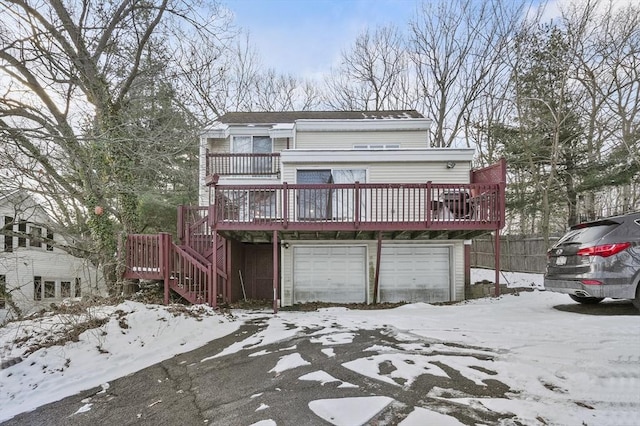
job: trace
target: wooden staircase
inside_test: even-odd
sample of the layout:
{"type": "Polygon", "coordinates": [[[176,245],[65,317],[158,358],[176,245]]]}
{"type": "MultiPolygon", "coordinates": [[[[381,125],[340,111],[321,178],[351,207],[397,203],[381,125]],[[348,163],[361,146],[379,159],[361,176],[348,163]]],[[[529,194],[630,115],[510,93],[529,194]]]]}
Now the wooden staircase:
{"type": "Polygon", "coordinates": [[[230,295],[227,278],[228,242],[222,237],[212,232],[208,219],[207,208],[183,206],[179,207],[178,232],[179,243],[173,242],[171,234],[163,233],[153,235],[131,234],[127,236],[124,249],[124,263],[126,268],[123,277],[127,279],[155,280],[164,281],[164,302],[168,305],[171,290],[190,302],[196,304],[206,303],[215,308],[220,301],[229,303],[230,295]]]}

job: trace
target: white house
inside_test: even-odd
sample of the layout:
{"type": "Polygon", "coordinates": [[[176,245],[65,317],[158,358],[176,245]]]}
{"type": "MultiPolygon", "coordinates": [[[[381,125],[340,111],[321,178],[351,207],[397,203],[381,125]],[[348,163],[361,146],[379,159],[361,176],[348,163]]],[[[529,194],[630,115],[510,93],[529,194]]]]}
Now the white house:
{"type": "MultiPolygon", "coordinates": [[[[275,305],[283,306],[312,301],[343,303],[408,302],[444,302],[464,299],[465,242],[474,236],[498,230],[504,225],[504,162],[480,171],[471,170],[474,149],[431,148],[428,138],[429,121],[416,111],[233,112],[222,116],[200,136],[200,207],[179,210],[179,242],[169,249],[171,261],[165,274],[167,286],[191,300],[231,301],[243,298],[273,298],[275,305]],[[179,269],[191,263],[195,275],[179,269]],[[206,273],[214,258],[212,270],[213,278],[206,273]]],[[[155,271],[164,268],[137,258],[136,263],[155,271]]],[[[141,253],[139,243],[131,240],[130,251],[141,253]]],[[[142,266],[129,265],[130,271],[143,271],[142,266]]]]}
{"type": "Polygon", "coordinates": [[[54,232],[55,227],[43,209],[25,192],[19,190],[0,195],[0,226],[2,230],[0,245],[0,322],[9,317],[32,312],[44,308],[69,298],[78,298],[93,294],[104,294],[104,282],[99,271],[85,260],[71,255],[52,244],[48,244],[40,239],[50,240],[63,245],[69,245],[62,236],[54,232]]]}

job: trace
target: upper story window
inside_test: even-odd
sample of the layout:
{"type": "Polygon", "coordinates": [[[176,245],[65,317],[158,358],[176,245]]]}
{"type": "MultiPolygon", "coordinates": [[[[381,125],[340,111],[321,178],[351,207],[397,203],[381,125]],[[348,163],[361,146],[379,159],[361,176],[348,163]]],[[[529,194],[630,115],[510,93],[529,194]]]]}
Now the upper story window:
{"type": "MultiPolygon", "coordinates": [[[[10,235],[5,235],[4,238],[4,251],[8,252],[12,252],[13,250],[13,237],[10,235]]],[[[6,230],[13,231],[14,222],[14,218],[9,216],[4,216],[3,225],[3,226],[6,230]]]]}
{"type": "MultiPolygon", "coordinates": [[[[3,219],[3,227],[8,230],[13,232],[17,232],[18,236],[6,235],[3,237],[4,243],[4,252],[12,252],[17,248],[43,248],[42,238],[45,234],[48,240],[54,240],[54,234],[50,229],[46,229],[42,227],[30,224],[27,221],[17,218],[6,216],[3,219]]],[[[53,251],[53,245],[46,243],[46,251],[53,251]]]]}
{"type": "Polygon", "coordinates": [[[4,275],[0,275],[0,309],[4,309],[5,307],[5,302],[7,290],[6,283],[6,276],[4,275]]]}
{"type": "Polygon", "coordinates": [[[268,136],[233,136],[231,150],[235,153],[273,153],[273,146],[272,139],[268,136]]]}
{"type": "Polygon", "coordinates": [[[355,149],[398,149],[400,148],[400,144],[357,144],[352,147],[355,149]]]}
{"type": "Polygon", "coordinates": [[[31,236],[30,243],[30,247],[42,247],[42,244],[40,239],[42,238],[42,228],[34,226],[31,226],[29,232],[30,238],[31,236]]]}
{"type": "Polygon", "coordinates": [[[271,157],[273,150],[273,144],[272,139],[268,136],[233,136],[232,141],[232,152],[235,154],[250,154],[233,160],[230,168],[237,174],[246,175],[263,175],[272,173],[274,169],[273,159],[271,157]]]}
{"type": "MultiPolygon", "coordinates": [[[[23,235],[27,235],[27,225],[26,221],[22,221],[24,220],[18,222],[18,232],[23,235]]],[[[26,237],[22,236],[18,237],[18,247],[26,247],[26,237]]]]}

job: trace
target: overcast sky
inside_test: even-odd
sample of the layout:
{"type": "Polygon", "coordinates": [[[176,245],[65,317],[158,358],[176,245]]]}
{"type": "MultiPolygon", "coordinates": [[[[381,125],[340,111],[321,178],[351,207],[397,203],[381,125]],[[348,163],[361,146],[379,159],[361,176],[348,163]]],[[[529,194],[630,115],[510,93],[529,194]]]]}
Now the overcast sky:
{"type": "MultiPolygon", "coordinates": [[[[349,48],[364,28],[395,24],[403,31],[408,30],[408,23],[414,16],[423,3],[436,0],[219,0],[235,15],[234,24],[249,32],[251,41],[260,55],[264,65],[283,73],[290,73],[298,77],[319,77],[338,63],[341,51],[349,48]]],[[[573,2],[583,2],[587,0],[531,0],[532,4],[546,5],[542,20],[547,21],[558,17],[560,9],[573,2]]],[[[615,6],[619,6],[640,1],[640,0],[612,0],[615,6]]]]}
{"type": "Polygon", "coordinates": [[[417,0],[221,0],[234,13],[236,25],[248,30],[252,43],[257,49],[267,67],[271,67],[281,72],[293,74],[300,77],[313,77],[325,72],[338,61],[341,50],[348,48],[363,29],[393,23],[404,29],[421,1],[417,0]]]}

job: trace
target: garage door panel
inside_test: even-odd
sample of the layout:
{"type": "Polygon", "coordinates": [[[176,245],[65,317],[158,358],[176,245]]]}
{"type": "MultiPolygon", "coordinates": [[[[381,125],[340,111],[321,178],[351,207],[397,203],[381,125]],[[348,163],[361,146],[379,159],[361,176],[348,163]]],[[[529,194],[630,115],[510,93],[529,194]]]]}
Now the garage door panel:
{"type": "Polygon", "coordinates": [[[383,246],[381,254],[380,281],[380,301],[385,302],[438,302],[451,300],[450,295],[450,249],[446,247],[408,246],[383,246]]]}
{"type": "Polygon", "coordinates": [[[340,303],[361,303],[366,301],[365,280],[365,247],[321,247],[294,247],[294,303],[317,301],[340,303]]]}

